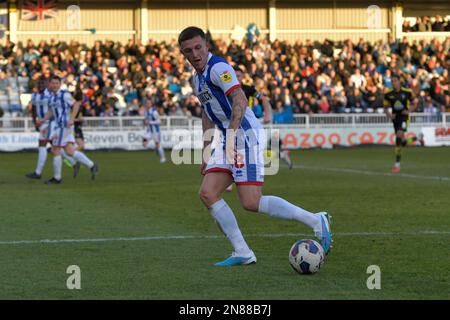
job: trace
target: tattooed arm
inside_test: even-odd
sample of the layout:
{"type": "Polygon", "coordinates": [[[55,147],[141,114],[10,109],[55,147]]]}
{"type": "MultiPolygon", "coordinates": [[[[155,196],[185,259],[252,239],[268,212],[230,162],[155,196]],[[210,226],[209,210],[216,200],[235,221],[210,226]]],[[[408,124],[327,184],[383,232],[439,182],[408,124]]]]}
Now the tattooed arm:
{"type": "Polygon", "coordinates": [[[246,109],[248,105],[248,103],[247,99],[243,90],[239,87],[232,91],[229,95],[232,101],[232,111],[229,129],[236,130],[240,127],[241,122],[245,114],[246,109]]]}
{"type": "Polygon", "coordinates": [[[238,130],[244,117],[248,102],[244,92],[239,86],[231,92],[228,96],[232,99],[232,110],[230,122],[226,135],[226,155],[227,163],[235,163],[236,159],[235,138],[238,130]]]}

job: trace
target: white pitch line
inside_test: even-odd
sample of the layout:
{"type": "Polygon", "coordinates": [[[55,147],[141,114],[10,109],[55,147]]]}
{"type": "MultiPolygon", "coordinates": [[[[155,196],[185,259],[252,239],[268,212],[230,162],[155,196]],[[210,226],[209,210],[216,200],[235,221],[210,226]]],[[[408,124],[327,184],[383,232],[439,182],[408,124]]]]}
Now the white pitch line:
{"type": "MultiPolygon", "coordinates": [[[[79,239],[53,239],[31,240],[22,240],[0,241],[0,245],[40,244],[50,244],[83,243],[107,242],[122,241],[144,241],[167,240],[187,240],[191,239],[195,240],[210,239],[221,239],[225,236],[217,235],[209,235],[205,236],[189,235],[173,236],[169,235],[167,236],[132,237],[103,238],[79,239]]],[[[388,237],[394,236],[443,235],[450,235],[450,231],[441,231],[430,230],[426,231],[406,232],[343,232],[335,233],[334,236],[339,237],[355,237],[390,236],[388,237]]],[[[246,237],[253,238],[269,238],[292,237],[312,237],[312,234],[300,233],[283,233],[279,234],[260,234],[246,235],[246,237]]]]}
{"type": "Polygon", "coordinates": [[[441,181],[450,181],[450,177],[442,176],[426,176],[410,174],[400,173],[388,173],[372,171],[359,170],[355,169],[342,168],[324,167],[311,166],[301,165],[294,165],[294,168],[305,169],[312,170],[327,171],[342,173],[360,174],[364,175],[379,176],[400,177],[416,179],[430,180],[441,181]]]}

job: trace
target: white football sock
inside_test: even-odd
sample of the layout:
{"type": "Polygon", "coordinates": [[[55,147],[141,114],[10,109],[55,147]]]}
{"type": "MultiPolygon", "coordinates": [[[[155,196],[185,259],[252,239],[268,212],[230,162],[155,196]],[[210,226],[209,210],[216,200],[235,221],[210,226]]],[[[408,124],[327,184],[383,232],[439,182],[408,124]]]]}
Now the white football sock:
{"type": "Polygon", "coordinates": [[[72,157],[67,154],[64,149],[61,149],[61,155],[70,162],[72,166],[76,164],[76,160],[72,157]]]}
{"type": "Polygon", "coordinates": [[[92,168],[94,164],[85,154],[79,151],[75,151],[73,155],[73,158],[77,161],[90,168],[92,168]]]}
{"type": "Polygon", "coordinates": [[[298,207],[281,198],[274,196],[261,196],[259,204],[259,212],[267,214],[273,218],[277,218],[291,220],[295,220],[303,223],[307,225],[313,229],[313,230],[317,228],[320,221],[320,217],[315,214],[298,207]]]}
{"type": "Polygon", "coordinates": [[[62,159],[61,155],[57,155],[59,156],[54,156],[53,158],[54,174],[54,178],[58,180],[61,180],[62,163],[62,159]]]}
{"type": "Polygon", "coordinates": [[[41,175],[42,172],[47,158],[47,151],[46,147],[39,147],[38,152],[38,157],[37,166],[35,172],[36,174],[41,175]]]}
{"type": "Polygon", "coordinates": [[[286,157],[285,160],[287,163],[290,168],[292,164],[292,163],[291,159],[289,158],[291,157],[286,157]]]}
{"type": "Polygon", "coordinates": [[[160,157],[161,160],[165,160],[165,156],[164,151],[161,145],[160,146],[158,150],[158,153],[160,157]]]}
{"type": "Polygon", "coordinates": [[[221,199],[213,204],[209,209],[210,212],[213,217],[221,230],[230,241],[234,249],[234,252],[239,256],[249,256],[252,252],[248,246],[238,226],[237,221],[231,209],[223,199],[221,199]]]}
{"type": "Polygon", "coordinates": [[[289,165],[287,166],[291,166],[291,160],[289,155],[287,151],[284,151],[280,153],[281,160],[282,159],[289,165]]]}

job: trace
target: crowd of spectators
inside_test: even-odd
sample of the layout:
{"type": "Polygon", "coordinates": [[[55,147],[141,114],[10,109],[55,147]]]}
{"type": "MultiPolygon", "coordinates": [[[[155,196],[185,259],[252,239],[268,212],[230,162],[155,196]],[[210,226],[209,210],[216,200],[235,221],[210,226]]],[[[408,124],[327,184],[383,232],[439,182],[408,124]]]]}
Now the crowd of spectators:
{"type": "Polygon", "coordinates": [[[218,50],[223,55],[229,54],[227,59],[232,63],[242,64],[249,73],[247,81],[253,81],[258,89],[269,96],[273,107],[278,111],[287,106],[292,107],[294,113],[337,113],[360,110],[364,112],[381,112],[383,104],[383,93],[392,87],[392,76],[397,75],[402,79],[404,86],[409,87],[415,94],[414,104],[416,111],[421,112],[431,103],[438,111],[445,111],[450,108],[449,79],[450,47],[450,37],[443,42],[436,39],[429,41],[423,40],[410,42],[405,38],[400,41],[392,40],[370,43],[361,39],[357,44],[348,40],[338,44],[326,39],[323,43],[306,42],[293,44],[279,41],[270,44],[264,40],[250,48],[216,41],[218,50]]]}
{"type": "MultiPolygon", "coordinates": [[[[414,102],[418,112],[436,112],[450,111],[449,76],[450,50],[450,37],[444,41],[434,40],[416,40],[410,43],[406,38],[401,40],[392,39],[370,43],[362,39],[355,43],[349,40],[338,42],[327,40],[320,43],[308,40],[303,42],[275,41],[271,43],[266,39],[239,42],[217,39],[211,42],[212,52],[225,57],[234,66],[238,65],[247,72],[243,82],[253,84],[262,93],[268,96],[275,115],[288,111],[294,113],[382,112],[383,93],[392,87],[391,77],[398,74],[406,86],[416,94],[414,102]]],[[[65,89],[74,92],[78,86],[84,94],[83,115],[89,116],[142,115],[146,99],[150,99],[158,106],[160,114],[168,115],[200,117],[202,110],[198,101],[194,96],[190,81],[194,71],[183,57],[175,40],[168,42],[158,42],[151,40],[144,44],[130,39],[126,45],[111,41],[96,41],[92,47],[72,41],[68,43],[53,40],[48,42],[28,40],[24,43],[7,43],[0,47],[0,96],[12,98],[11,92],[28,93],[33,91],[40,76],[49,79],[52,73],[62,76],[65,89]]]]}
{"type": "Polygon", "coordinates": [[[409,19],[405,19],[402,25],[402,32],[441,32],[450,31],[450,20],[439,15],[438,15],[434,17],[423,16],[415,18],[415,21],[411,22],[409,19]]]}

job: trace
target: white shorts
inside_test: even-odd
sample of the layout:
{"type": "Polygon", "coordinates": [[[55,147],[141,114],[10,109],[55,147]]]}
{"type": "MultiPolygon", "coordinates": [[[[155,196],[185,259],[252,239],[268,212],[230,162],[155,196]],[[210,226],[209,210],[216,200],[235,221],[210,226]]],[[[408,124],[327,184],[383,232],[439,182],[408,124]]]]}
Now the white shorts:
{"type": "Polygon", "coordinates": [[[75,144],[75,140],[73,134],[73,126],[69,128],[65,127],[60,127],[56,126],[55,129],[54,133],[52,137],[52,142],[53,146],[58,147],[64,147],[68,144],[71,143],[75,144]]]}
{"type": "Polygon", "coordinates": [[[153,132],[149,129],[147,129],[143,137],[144,140],[154,140],[155,143],[160,143],[161,139],[161,135],[160,131],[153,131],[153,132]]]}
{"type": "Polygon", "coordinates": [[[233,164],[227,163],[225,155],[225,142],[223,141],[216,146],[208,162],[205,172],[205,174],[213,172],[226,172],[231,174],[236,185],[263,185],[264,179],[264,151],[266,144],[264,130],[250,130],[251,132],[244,133],[243,135],[237,135],[235,144],[235,148],[237,151],[237,155],[233,164]]]}
{"type": "Polygon", "coordinates": [[[39,128],[39,141],[47,142],[51,142],[53,140],[51,140],[54,133],[55,129],[56,126],[54,121],[47,121],[46,123],[42,124],[39,128]]]}

